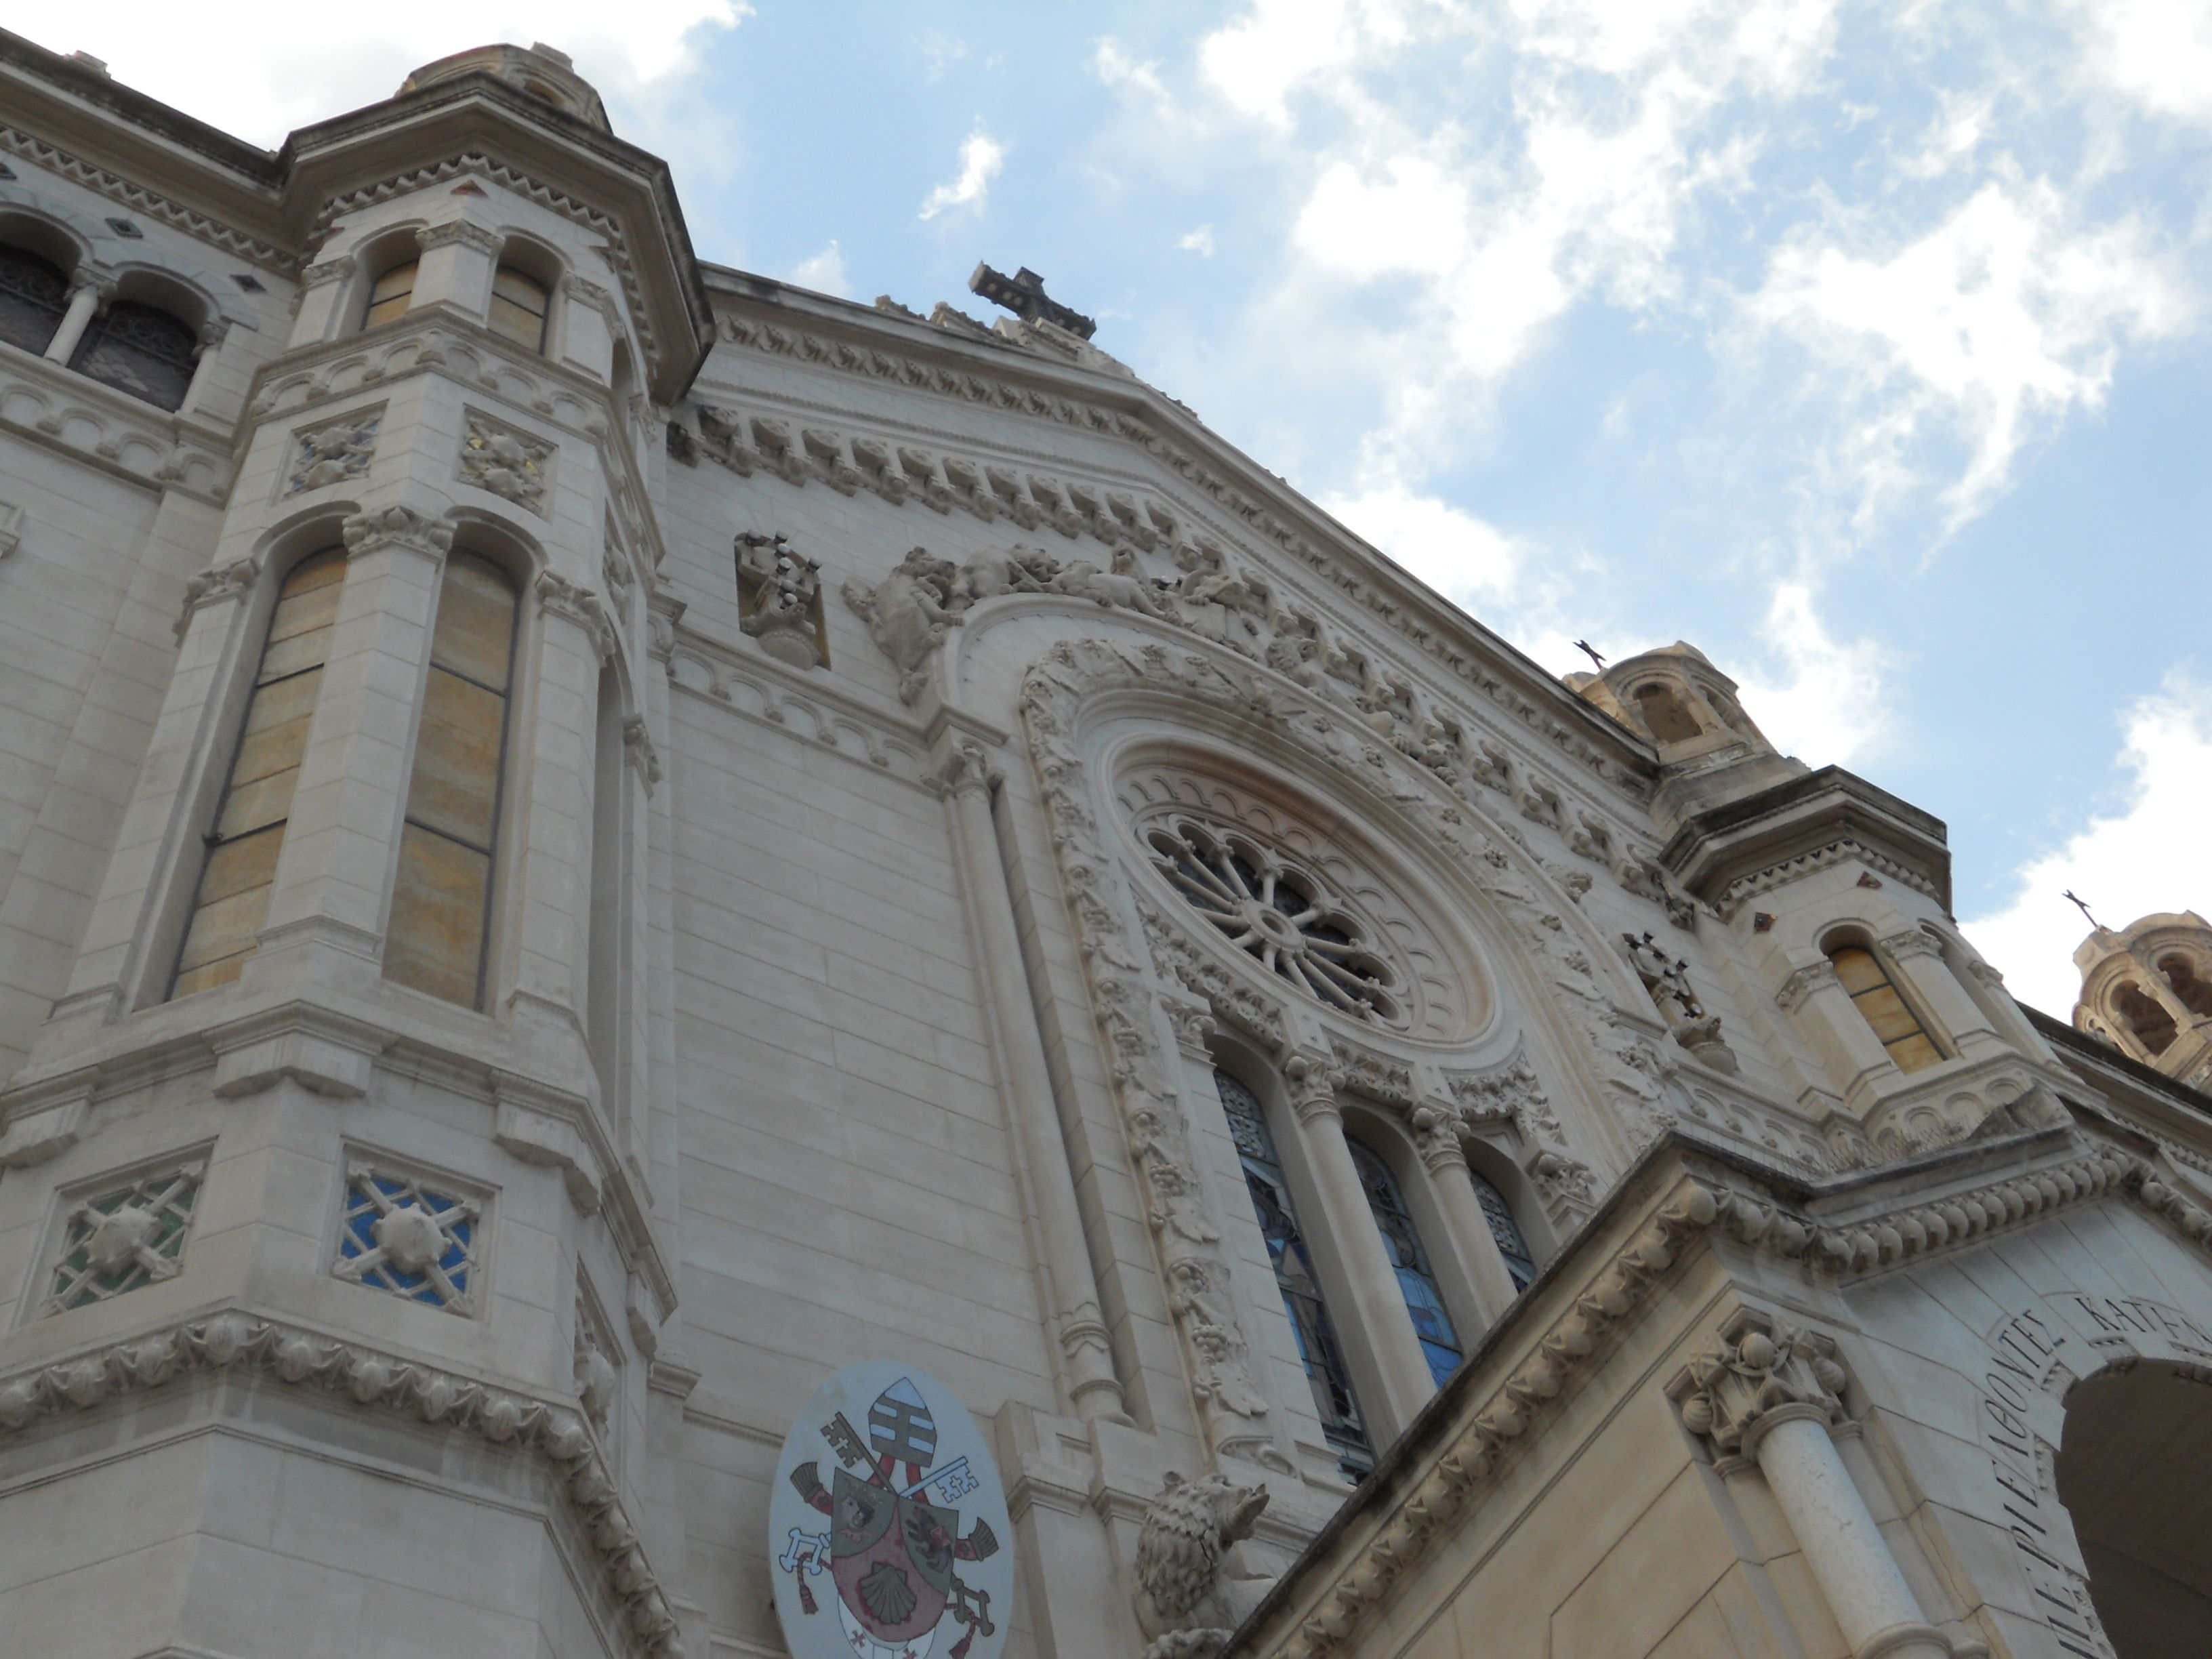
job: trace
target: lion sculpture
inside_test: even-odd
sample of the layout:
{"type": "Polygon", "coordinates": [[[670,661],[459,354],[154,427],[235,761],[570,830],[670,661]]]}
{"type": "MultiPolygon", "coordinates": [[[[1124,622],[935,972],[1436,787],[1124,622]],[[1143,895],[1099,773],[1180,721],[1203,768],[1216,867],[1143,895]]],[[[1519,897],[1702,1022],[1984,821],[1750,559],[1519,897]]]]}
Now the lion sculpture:
{"type": "Polygon", "coordinates": [[[1139,1535],[1136,1557],[1134,1606],[1139,1628],[1148,1641],[1145,1659],[1201,1659],[1215,1651],[1263,1597],[1273,1580],[1232,1577],[1224,1571],[1224,1557],[1230,1547],[1249,1536],[1270,1496],[1264,1486],[1240,1486],[1218,1473],[1189,1480],[1170,1471],[1163,1490],[1149,1505],[1139,1535]]]}

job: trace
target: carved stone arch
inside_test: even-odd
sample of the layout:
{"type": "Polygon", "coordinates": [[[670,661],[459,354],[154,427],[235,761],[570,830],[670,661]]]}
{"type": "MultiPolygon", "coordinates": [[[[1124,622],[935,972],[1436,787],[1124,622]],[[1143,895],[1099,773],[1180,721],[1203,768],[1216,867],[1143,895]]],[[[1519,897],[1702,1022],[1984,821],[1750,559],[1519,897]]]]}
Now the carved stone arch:
{"type": "Polygon", "coordinates": [[[56,262],[72,279],[88,275],[105,276],[118,242],[112,234],[90,216],[51,199],[19,183],[0,183],[0,240],[11,240],[56,262]]]}
{"type": "Polygon", "coordinates": [[[254,327],[249,311],[232,295],[226,294],[217,277],[205,268],[178,258],[160,248],[133,245],[129,253],[112,258],[109,267],[116,280],[116,297],[149,303],[171,313],[197,332],[204,343],[210,343],[230,326],[254,327]]]}

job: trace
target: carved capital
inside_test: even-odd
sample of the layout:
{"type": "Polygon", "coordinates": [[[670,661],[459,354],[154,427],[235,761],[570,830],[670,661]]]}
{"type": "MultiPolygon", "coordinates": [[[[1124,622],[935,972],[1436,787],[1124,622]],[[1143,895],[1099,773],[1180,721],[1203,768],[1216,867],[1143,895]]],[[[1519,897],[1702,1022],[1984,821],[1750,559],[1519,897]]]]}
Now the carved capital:
{"type": "Polygon", "coordinates": [[[663,770],[644,715],[635,714],[625,718],[623,726],[625,757],[637,772],[649,797],[663,775],[663,770]]]}
{"type": "Polygon", "coordinates": [[[1310,1051],[1295,1051],[1283,1061],[1282,1073],[1293,1109],[1301,1123],[1307,1123],[1321,1115],[1338,1112],[1338,1093],[1345,1083],[1345,1073],[1330,1054],[1310,1051]]]}
{"type": "Polygon", "coordinates": [[[1210,1062],[1209,1040],[1217,1025],[1210,1004],[1205,998],[1176,992],[1164,994],[1161,1002],[1174,1028],[1179,1049],[1189,1059],[1210,1062]]]}
{"type": "Polygon", "coordinates": [[[536,585],[541,614],[561,617],[585,630],[599,659],[604,660],[612,657],[618,645],[618,635],[605,608],[595,592],[549,569],[539,574],[536,585]]]}
{"type": "Polygon", "coordinates": [[[987,796],[990,789],[1003,780],[1003,772],[994,764],[981,744],[965,738],[952,744],[945,761],[937,769],[930,780],[941,793],[956,797],[981,793],[987,796]]]}
{"type": "Polygon", "coordinates": [[[252,589],[260,573],[259,558],[249,556],[198,574],[187,580],[181,611],[174,626],[175,635],[180,642],[190,625],[191,617],[198,610],[217,603],[242,599],[252,589]]]}
{"type": "Polygon", "coordinates": [[[1832,963],[1824,959],[1794,972],[1776,994],[1775,1000],[1778,1006],[1785,1013],[1792,1013],[1809,996],[1820,988],[1836,986],[1839,983],[1832,963]]]}
{"type": "Polygon", "coordinates": [[[1433,1173],[1455,1167],[1465,1167],[1466,1159],[1461,1139],[1466,1123],[1457,1108],[1441,1103],[1426,1103],[1415,1106],[1408,1119],[1422,1162],[1433,1173]]]}
{"type": "Polygon", "coordinates": [[[1708,1440],[1722,1455],[1751,1455],[1765,1428],[1793,1418],[1811,1417],[1831,1427],[1844,1419],[1842,1395],[1847,1380],[1832,1338],[1747,1311],[1737,1316],[1710,1347],[1678,1375],[1668,1388],[1686,1428],[1708,1440]]]}
{"type": "Polygon", "coordinates": [[[463,220],[456,220],[423,228],[417,233],[418,246],[425,251],[449,245],[460,245],[489,256],[498,254],[503,245],[501,238],[463,220]]]}
{"type": "Polygon", "coordinates": [[[349,556],[358,556],[391,547],[441,562],[451,549],[454,526],[444,519],[434,519],[403,505],[349,516],[342,525],[342,538],[349,556]]]}
{"type": "Polygon", "coordinates": [[[1878,942],[1878,948],[1895,961],[1909,957],[1923,956],[1941,957],[1941,947],[1937,941],[1923,930],[1915,927],[1883,937],[1878,942]]]}
{"type": "Polygon", "coordinates": [[[356,266],[355,257],[345,253],[328,260],[310,265],[301,271],[300,279],[302,289],[310,289],[331,283],[343,281],[350,276],[356,266]]]}

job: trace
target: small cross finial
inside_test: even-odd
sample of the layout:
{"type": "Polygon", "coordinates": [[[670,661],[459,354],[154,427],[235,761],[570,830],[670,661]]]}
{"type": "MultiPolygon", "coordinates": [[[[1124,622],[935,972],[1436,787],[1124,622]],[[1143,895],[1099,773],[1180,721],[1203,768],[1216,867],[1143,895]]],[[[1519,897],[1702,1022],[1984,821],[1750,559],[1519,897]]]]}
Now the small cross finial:
{"type": "Polygon", "coordinates": [[[1598,672],[1602,673],[1606,665],[1606,659],[1596,649],[1585,640],[1578,640],[1574,642],[1575,647],[1582,651],[1590,658],[1598,672]]]}
{"type": "Polygon", "coordinates": [[[2069,889],[2064,891],[2063,897],[2080,909],[2093,928],[2102,931],[2101,924],[2097,921],[2086,902],[2069,889]]]}

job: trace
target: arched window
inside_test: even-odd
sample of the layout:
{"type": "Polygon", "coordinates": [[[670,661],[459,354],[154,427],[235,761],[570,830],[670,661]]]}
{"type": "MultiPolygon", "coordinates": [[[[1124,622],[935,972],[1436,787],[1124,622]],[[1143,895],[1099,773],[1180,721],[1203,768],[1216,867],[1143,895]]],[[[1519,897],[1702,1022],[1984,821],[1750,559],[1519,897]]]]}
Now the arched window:
{"type": "Polygon", "coordinates": [[[1536,1267],[1532,1252],[1509,1202],[1495,1185],[1470,1167],[1468,1175],[1480,1207],[1517,1292],[1526,1289],[1535,1276],[1536,1267]]]}
{"type": "Polygon", "coordinates": [[[410,260],[392,266],[381,274],[371,286],[362,325],[364,330],[374,328],[404,314],[410,307],[418,271],[418,261],[410,260]]]}
{"type": "Polygon", "coordinates": [[[91,379],[170,411],[179,408],[190,387],[198,349],[195,331],[168,313],[143,303],[118,300],[91,323],[76,352],[70,367],[91,379]]]}
{"type": "Polygon", "coordinates": [[[1279,1291],[1293,1329],[1321,1424],[1346,1473],[1355,1480],[1372,1468],[1374,1456],[1353,1392],[1348,1369],[1323,1300],[1308,1246],[1299,1232],[1284,1176],[1260,1101],[1248,1087],[1226,1072],[1215,1071],[1217,1090],[1239,1152],[1255,1214],[1267,1243],[1279,1291]]]}
{"type": "Polygon", "coordinates": [[[38,255],[19,248],[0,245],[0,339],[33,354],[43,353],[53,337],[68,308],[69,280],[59,268],[38,255]]]}
{"type": "Polygon", "coordinates": [[[544,285],[511,265],[501,265],[495,274],[489,322],[493,331],[536,353],[543,350],[550,293],[544,285]]]}
{"type": "Polygon", "coordinates": [[[1917,1018],[1896,989],[1879,958],[1861,945],[1847,945],[1831,947],[1826,951],[1840,982],[1899,1071],[1911,1073],[1939,1063],[1943,1057],[1917,1018]]]}
{"type": "Polygon", "coordinates": [[[2175,994],[2187,1008],[2201,1018],[2212,1018],[2212,984],[2198,977],[2194,966],[2187,957],[2175,954],[2166,958],[2160,963],[2160,969],[2175,994]]]}
{"type": "Polygon", "coordinates": [[[2176,1021],[2165,1006],[2132,981],[2123,981],[2116,989],[2112,999],[2115,1011],[2130,1032],[2154,1055],[2163,1054],[2174,1042],[2177,1033],[2176,1021]]]}
{"type": "Polygon", "coordinates": [[[456,552],[449,558],[441,586],[384,957],[385,977],[465,1006],[480,1006],[487,947],[517,606],[515,586],[496,565],[475,553],[456,552]]]}
{"type": "Polygon", "coordinates": [[[1369,1208],[1381,1235],[1435,1382],[1441,1387],[1458,1367],[1463,1354],[1438,1286],[1396,1178],[1378,1154],[1347,1136],[1347,1143],[1365,1190],[1369,1208]]]}
{"type": "Polygon", "coordinates": [[[208,850],[170,995],[177,998],[233,981],[254,949],[267,914],[270,889],[330,642],[346,566],[343,552],[332,549],[307,558],[292,570],[280,591],[225,793],[207,840],[208,850]]]}
{"type": "Polygon", "coordinates": [[[1687,741],[1700,735],[1697,722],[1673,688],[1654,681],[1638,687],[1633,693],[1644,723],[1655,739],[1660,742],[1687,741]]]}

